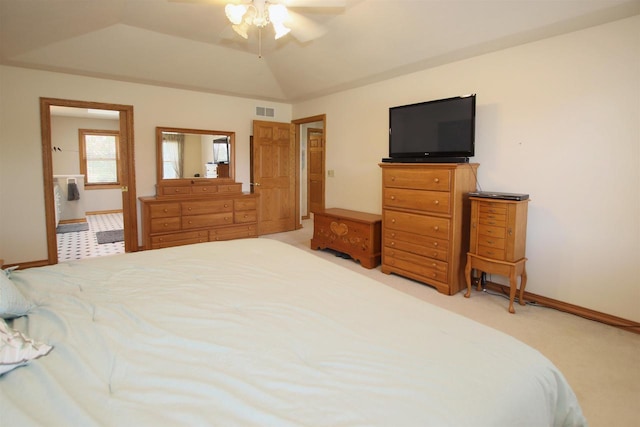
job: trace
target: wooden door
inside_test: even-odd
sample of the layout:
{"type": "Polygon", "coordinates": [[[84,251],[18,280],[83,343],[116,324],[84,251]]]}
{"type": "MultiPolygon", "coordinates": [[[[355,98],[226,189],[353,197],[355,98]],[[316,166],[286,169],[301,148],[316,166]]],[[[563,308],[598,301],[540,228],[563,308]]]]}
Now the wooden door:
{"type": "Polygon", "coordinates": [[[308,131],[307,145],[308,153],[308,178],[307,182],[308,198],[308,212],[318,212],[324,210],[325,179],[324,181],[325,168],[324,161],[325,157],[324,148],[324,133],[323,129],[311,128],[308,131]]]}
{"type": "Polygon", "coordinates": [[[258,226],[260,235],[295,230],[296,197],[295,186],[296,181],[295,166],[295,148],[292,124],[262,121],[254,121],[253,125],[251,186],[254,193],[259,194],[259,201],[258,226]]]}

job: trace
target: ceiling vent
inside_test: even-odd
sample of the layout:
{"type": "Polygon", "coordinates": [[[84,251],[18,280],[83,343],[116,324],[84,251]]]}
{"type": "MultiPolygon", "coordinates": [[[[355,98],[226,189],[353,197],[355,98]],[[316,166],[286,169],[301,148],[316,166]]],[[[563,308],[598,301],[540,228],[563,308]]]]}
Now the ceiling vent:
{"type": "Polygon", "coordinates": [[[256,107],[256,114],[257,116],[270,117],[275,117],[275,112],[274,108],[262,107],[256,107]]]}

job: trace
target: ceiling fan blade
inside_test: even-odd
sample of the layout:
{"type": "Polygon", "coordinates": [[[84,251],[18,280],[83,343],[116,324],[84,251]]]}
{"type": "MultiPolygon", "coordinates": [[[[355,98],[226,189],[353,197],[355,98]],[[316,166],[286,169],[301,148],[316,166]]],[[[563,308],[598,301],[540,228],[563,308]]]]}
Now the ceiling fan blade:
{"type": "Polygon", "coordinates": [[[299,13],[289,10],[289,14],[290,18],[285,25],[292,30],[291,35],[301,42],[304,43],[320,37],[326,33],[326,28],[310,19],[299,13]]]}

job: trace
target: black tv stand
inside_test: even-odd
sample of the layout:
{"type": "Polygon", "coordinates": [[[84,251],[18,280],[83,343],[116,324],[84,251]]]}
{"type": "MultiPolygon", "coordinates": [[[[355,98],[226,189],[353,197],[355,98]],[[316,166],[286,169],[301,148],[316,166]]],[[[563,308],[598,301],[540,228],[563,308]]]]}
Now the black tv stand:
{"type": "Polygon", "coordinates": [[[382,161],[384,163],[469,163],[469,157],[407,157],[405,158],[383,158],[382,161]]]}

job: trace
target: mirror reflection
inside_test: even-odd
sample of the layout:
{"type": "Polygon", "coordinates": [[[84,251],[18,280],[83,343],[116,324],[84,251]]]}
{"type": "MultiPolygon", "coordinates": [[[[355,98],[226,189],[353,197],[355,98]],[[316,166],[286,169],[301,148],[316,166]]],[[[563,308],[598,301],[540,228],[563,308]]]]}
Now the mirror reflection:
{"type": "Polygon", "coordinates": [[[233,164],[233,142],[234,136],[233,132],[170,128],[157,128],[158,167],[161,174],[158,178],[164,180],[200,178],[211,179],[219,178],[226,179],[232,178],[233,164]]]}

